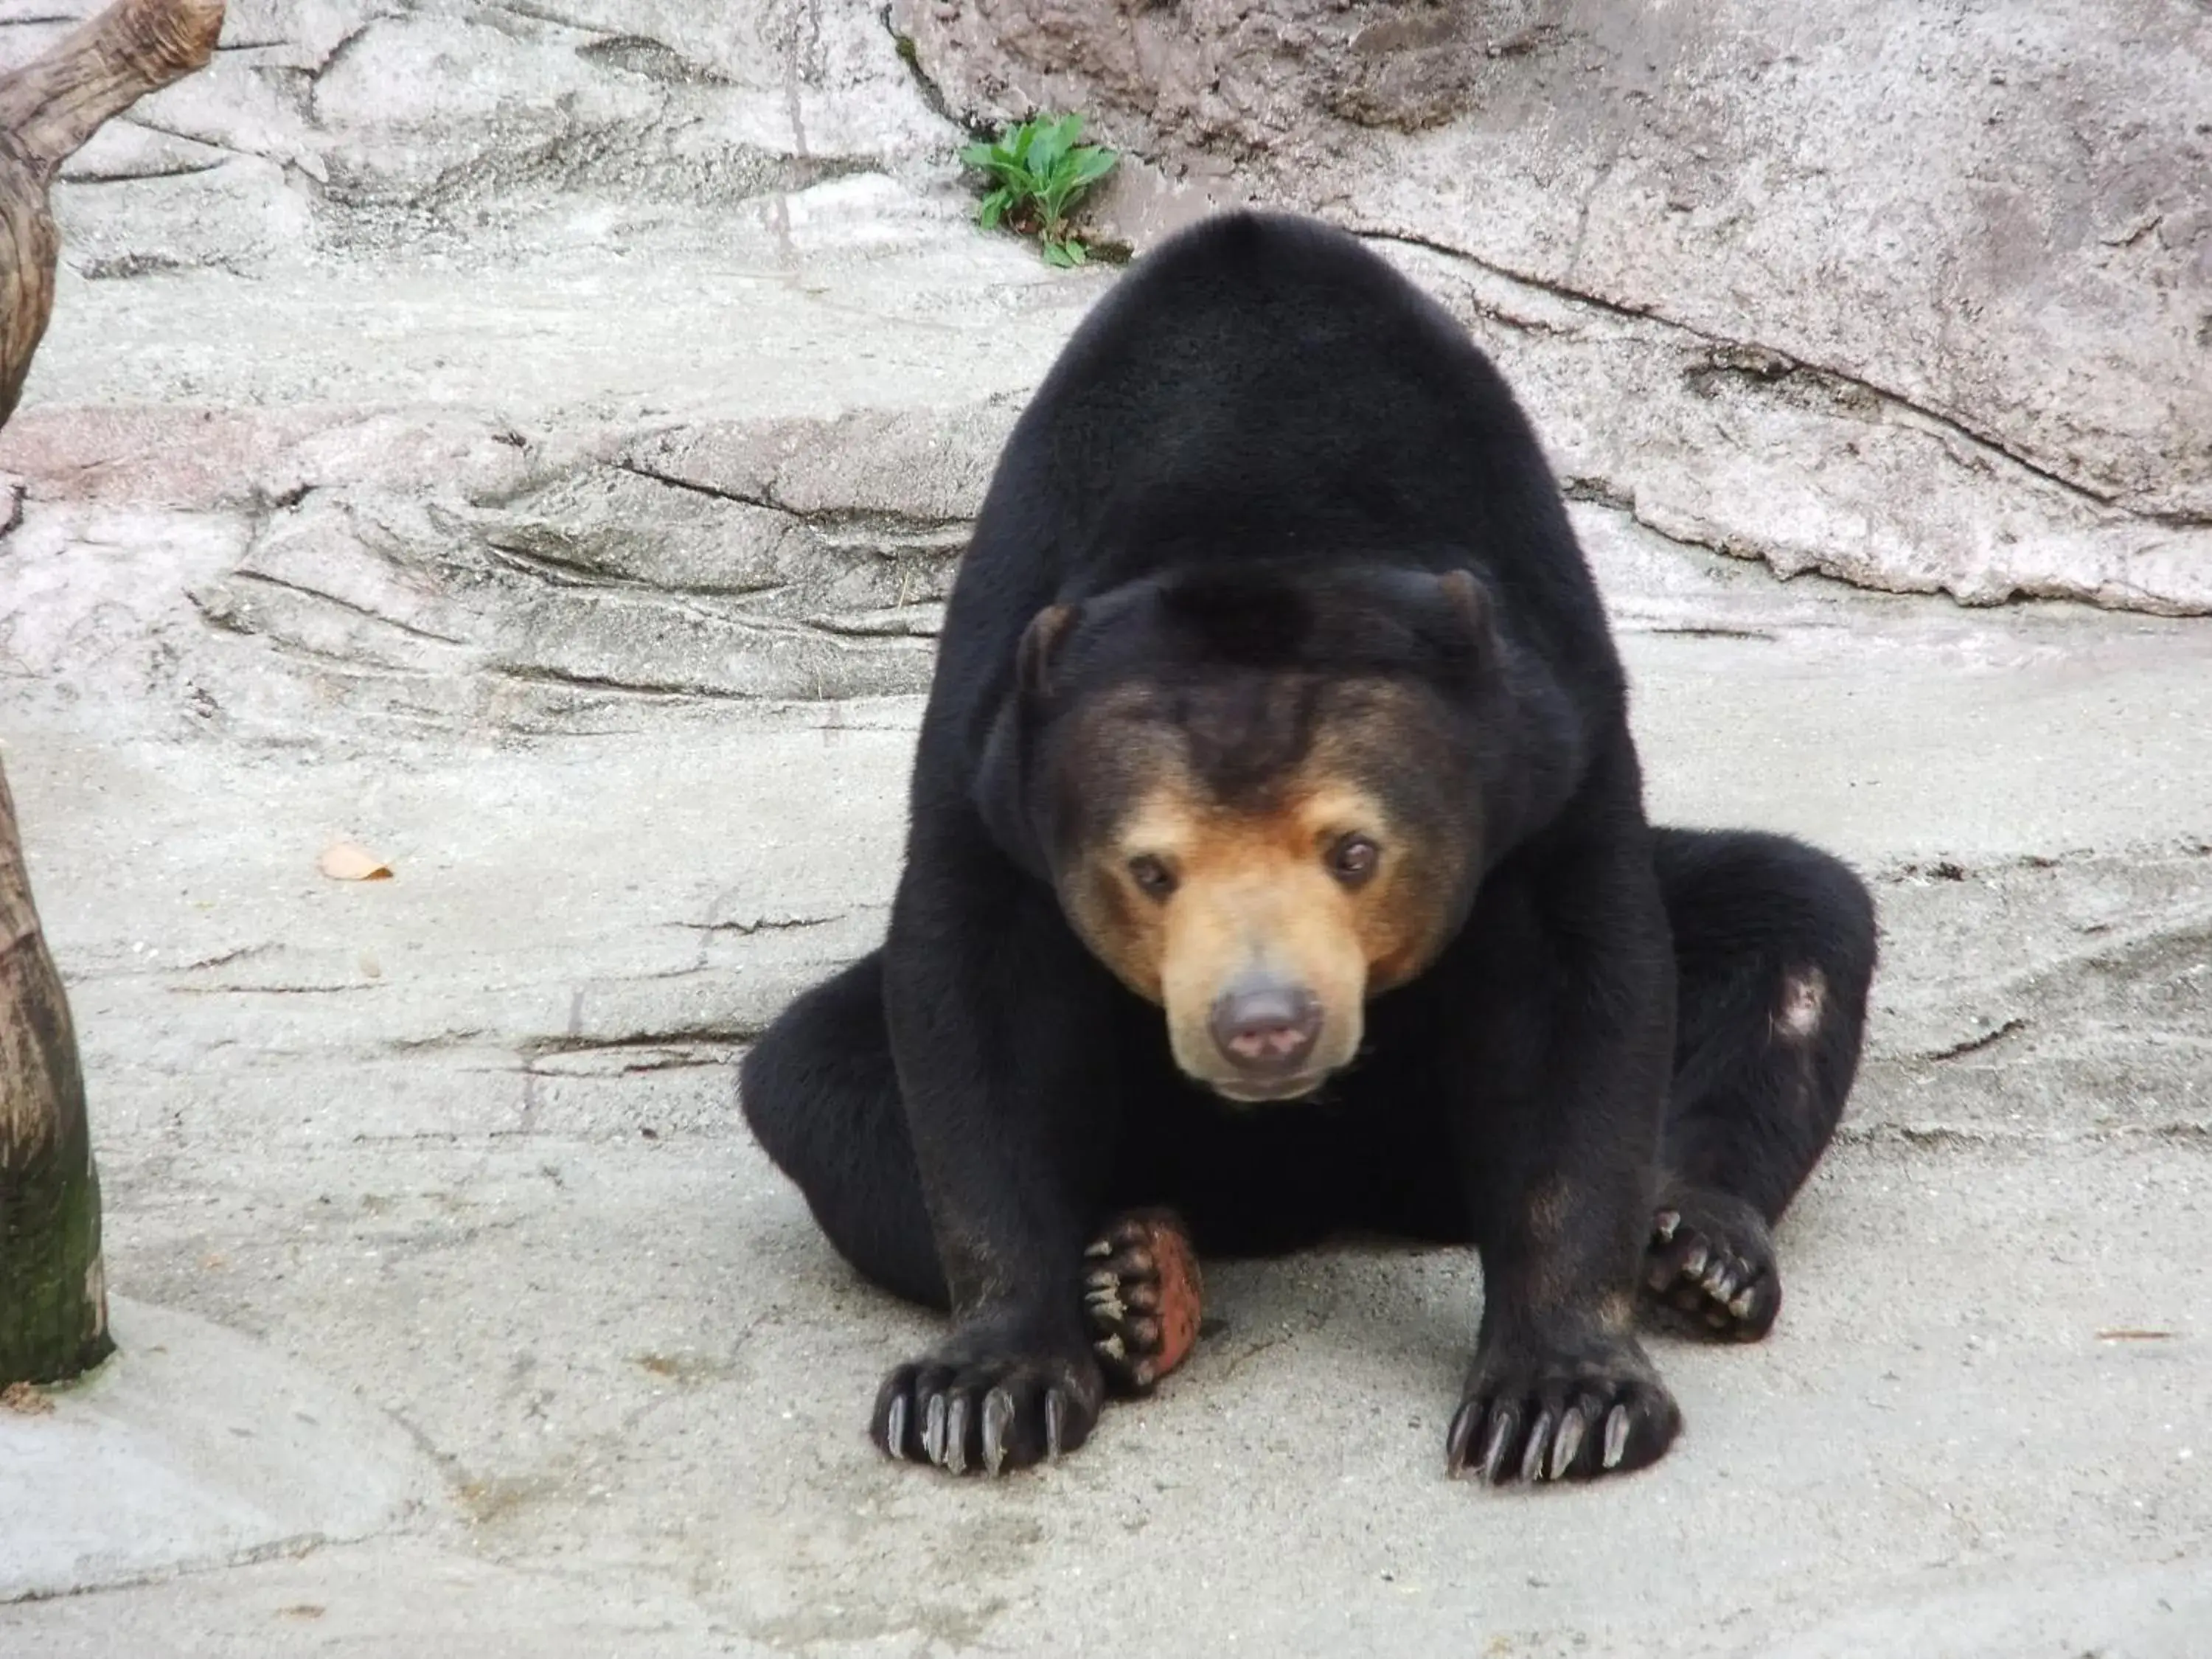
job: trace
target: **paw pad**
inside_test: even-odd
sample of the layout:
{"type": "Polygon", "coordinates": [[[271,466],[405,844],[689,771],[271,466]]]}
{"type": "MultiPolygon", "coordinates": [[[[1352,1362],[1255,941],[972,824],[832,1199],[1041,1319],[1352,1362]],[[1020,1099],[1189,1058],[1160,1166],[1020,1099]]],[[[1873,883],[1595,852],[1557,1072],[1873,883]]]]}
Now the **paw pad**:
{"type": "Polygon", "coordinates": [[[1180,1219],[1164,1211],[1132,1212],[1115,1218],[1085,1253],[1083,1283],[1085,1314],[1093,1331],[1093,1347],[1110,1382],[1124,1393],[1145,1393],[1188,1358],[1198,1338],[1202,1307],[1202,1286],[1195,1253],[1180,1219]]]}

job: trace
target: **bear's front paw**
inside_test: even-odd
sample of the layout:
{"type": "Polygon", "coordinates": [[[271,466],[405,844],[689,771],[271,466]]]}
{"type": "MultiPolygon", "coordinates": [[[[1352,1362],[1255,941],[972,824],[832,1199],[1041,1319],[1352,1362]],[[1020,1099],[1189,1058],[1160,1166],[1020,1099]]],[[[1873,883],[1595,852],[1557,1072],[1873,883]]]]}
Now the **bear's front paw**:
{"type": "Polygon", "coordinates": [[[1614,1352],[1577,1357],[1507,1357],[1478,1362],[1447,1436],[1447,1469],[1452,1476],[1472,1470],[1491,1484],[1586,1480],[1604,1474],[1632,1470],[1653,1463],[1668,1449],[1681,1426],[1679,1408],[1638,1350],[1626,1344],[1614,1352]]]}
{"type": "Polygon", "coordinates": [[[1103,1391],[1102,1372],[1091,1357],[1064,1358],[1042,1352],[1001,1355],[951,1354],[927,1358],[898,1368],[887,1377],[878,1396],[870,1431],[878,1446],[893,1458],[932,1463],[956,1475],[978,1470],[994,1475],[1058,1456],[1083,1444],[1096,1422],[1103,1391]]]}

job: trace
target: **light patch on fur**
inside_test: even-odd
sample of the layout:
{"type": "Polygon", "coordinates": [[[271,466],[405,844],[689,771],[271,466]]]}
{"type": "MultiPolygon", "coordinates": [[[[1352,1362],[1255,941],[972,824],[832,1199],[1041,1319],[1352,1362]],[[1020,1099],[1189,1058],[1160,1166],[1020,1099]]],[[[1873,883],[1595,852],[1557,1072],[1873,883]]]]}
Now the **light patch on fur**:
{"type": "Polygon", "coordinates": [[[1571,1195],[1567,1182],[1562,1177],[1555,1177],[1540,1183],[1532,1192],[1528,1204],[1528,1219],[1532,1235],[1540,1241],[1553,1242],[1563,1237],[1570,1215],[1571,1195]]]}
{"type": "Polygon", "coordinates": [[[1528,1307],[1541,1312],[1571,1309],[1581,1300],[1582,1289],[1580,1282],[1566,1267],[1562,1258],[1557,1252],[1545,1252],[1526,1269],[1522,1285],[1528,1307]]]}
{"type": "Polygon", "coordinates": [[[988,1238],[974,1231],[956,1230],[939,1237],[939,1253],[957,1310],[1005,1298],[1016,1288],[1014,1283],[1003,1270],[988,1238]]]}
{"type": "Polygon", "coordinates": [[[1818,1032],[1825,1014],[1827,989],[1824,975],[1817,967],[1808,966],[1785,975],[1772,1024],[1777,1033],[1786,1040],[1800,1043],[1809,1040],[1818,1032]]]}

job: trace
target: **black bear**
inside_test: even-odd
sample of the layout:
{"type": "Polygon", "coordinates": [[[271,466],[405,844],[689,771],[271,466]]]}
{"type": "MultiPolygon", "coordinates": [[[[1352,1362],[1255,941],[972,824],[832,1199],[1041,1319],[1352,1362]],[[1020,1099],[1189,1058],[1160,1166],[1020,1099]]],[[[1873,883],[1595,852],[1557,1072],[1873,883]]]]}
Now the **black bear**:
{"type": "Polygon", "coordinates": [[[1651,1463],[1676,1437],[1680,1413],[1637,1339],[1639,1308],[1728,1339],[1764,1335],[1781,1301],[1771,1228],[1826,1147],[1856,1073],[1876,939],[1869,896],[1841,863],[1790,839],[1649,826],[1618,655],[1557,486],[1503,379],[1448,314],[1352,237],[1301,219],[1243,213],[1205,221],[1136,264],[1076,332],[1009,438],[952,593],[913,776],[907,858],[884,947],[795,1001],[744,1063],[746,1116],[839,1251],[878,1285],[952,1313],[950,1336],[882,1385],[872,1433],[890,1456],[996,1474],[1081,1444],[1110,1389],[1146,1389],[1191,1346],[1200,1255],[1285,1251],[1349,1229],[1475,1245],[1485,1290],[1470,1371],[1447,1436],[1447,1467],[1493,1481],[1577,1479],[1651,1463]]]}

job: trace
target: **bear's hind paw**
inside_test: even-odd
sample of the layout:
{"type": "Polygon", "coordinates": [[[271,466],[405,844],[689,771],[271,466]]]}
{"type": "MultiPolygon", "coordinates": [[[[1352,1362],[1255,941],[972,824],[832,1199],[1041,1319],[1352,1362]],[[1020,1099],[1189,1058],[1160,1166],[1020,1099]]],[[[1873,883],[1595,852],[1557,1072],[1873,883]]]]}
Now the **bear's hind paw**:
{"type": "Polygon", "coordinates": [[[1656,1212],[1644,1257],[1643,1285],[1647,1306],[1669,1327],[1711,1339],[1753,1342],[1768,1334],[1780,1310],[1781,1287],[1773,1242],[1764,1221],[1748,1204],[1726,1196],[1687,1188],[1671,1194],[1656,1212]]]}

